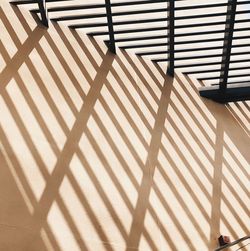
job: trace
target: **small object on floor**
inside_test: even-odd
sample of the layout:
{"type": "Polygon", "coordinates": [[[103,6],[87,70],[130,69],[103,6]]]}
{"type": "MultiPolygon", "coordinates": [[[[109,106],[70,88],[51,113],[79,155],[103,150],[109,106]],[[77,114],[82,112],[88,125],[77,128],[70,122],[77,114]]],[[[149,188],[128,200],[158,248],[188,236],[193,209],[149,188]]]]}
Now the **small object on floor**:
{"type": "Polygon", "coordinates": [[[231,243],[230,238],[229,236],[225,236],[221,235],[218,239],[220,246],[223,246],[227,244],[231,243]]]}

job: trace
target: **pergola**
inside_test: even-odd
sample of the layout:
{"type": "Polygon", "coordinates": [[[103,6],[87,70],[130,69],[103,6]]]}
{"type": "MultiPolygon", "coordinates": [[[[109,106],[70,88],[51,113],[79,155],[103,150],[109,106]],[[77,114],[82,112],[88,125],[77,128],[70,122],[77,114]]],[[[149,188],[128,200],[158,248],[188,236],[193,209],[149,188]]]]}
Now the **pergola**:
{"type": "Polygon", "coordinates": [[[182,73],[192,75],[206,85],[199,90],[201,96],[223,103],[250,100],[250,1],[230,0],[197,1],[189,0],[155,0],[117,1],[105,0],[89,4],[82,4],[75,0],[19,0],[10,2],[15,5],[28,4],[38,4],[38,8],[31,8],[31,12],[39,16],[43,25],[49,26],[48,19],[55,22],[64,22],[72,29],[84,29],[87,34],[94,37],[102,37],[112,53],[116,53],[116,47],[128,50],[134,50],[137,55],[147,57],[157,63],[168,63],[167,75],[174,76],[175,69],[179,69],[182,73]]]}

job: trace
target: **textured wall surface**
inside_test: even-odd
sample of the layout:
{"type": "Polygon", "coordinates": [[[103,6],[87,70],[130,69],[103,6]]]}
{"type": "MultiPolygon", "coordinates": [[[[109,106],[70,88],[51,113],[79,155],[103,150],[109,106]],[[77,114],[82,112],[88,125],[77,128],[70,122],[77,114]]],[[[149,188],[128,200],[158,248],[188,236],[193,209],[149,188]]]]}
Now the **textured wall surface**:
{"type": "Polygon", "coordinates": [[[49,30],[38,25],[28,11],[11,7],[7,1],[1,0],[0,17],[0,242],[0,251],[126,251],[138,250],[143,251],[195,251],[213,250],[217,245],[217,239],[220,234],[229,235],[233,240],[249,234],[249,212],[250,114],[249,101],[224,106],[200,98],[197,89],[199,82],[177,72],[174,79],[166,76],[164,68],[119,50],[116,56],[109,53],[103,43],[59,25],[51,24],[49,30]]]}

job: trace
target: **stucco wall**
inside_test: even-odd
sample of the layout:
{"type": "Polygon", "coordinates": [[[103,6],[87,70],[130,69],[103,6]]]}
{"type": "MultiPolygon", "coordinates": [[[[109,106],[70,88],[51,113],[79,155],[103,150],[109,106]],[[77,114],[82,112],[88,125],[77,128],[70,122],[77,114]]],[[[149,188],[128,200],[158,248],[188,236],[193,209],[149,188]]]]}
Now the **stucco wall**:
{"type": "Polygon", "coordinates": [[[105,45],[62,26],[51,24],[48,30],[38,25],[26,10],[21,11],[11,7],[7,1],[1,0],[0,19],[0,216],[0,251],[76,251],[80,250],[97,251],[168,250],[193,251],[213,250],[217,245],[217,237],[221,234],[229,235],[233,240],[249,234],[249,165],[250,159],[249,120],[250,114],[249,101],[225,106],[200,98],[197,89],[201,83],[177,72],[174,79],[165,75],[165,69],[122,51],[115,56],[107,52],[105,45]]]}

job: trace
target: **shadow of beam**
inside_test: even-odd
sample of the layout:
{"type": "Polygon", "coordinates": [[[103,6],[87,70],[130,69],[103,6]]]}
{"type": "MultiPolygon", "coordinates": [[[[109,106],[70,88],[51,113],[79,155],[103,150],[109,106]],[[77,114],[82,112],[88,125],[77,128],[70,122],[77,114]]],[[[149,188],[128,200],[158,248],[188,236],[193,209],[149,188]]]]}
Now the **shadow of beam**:
{"type": "MultiPolygon", "coordinates": [[[[134,248],[139,248],[140,239],[141,239],[145,223],[146,213],[149,208],[150,202],[150,193],[152,189],[153,183],[153,177],[155,169],[157,165],[158,159],[158,155],[161,143],[161,139],[165,125],[165,121],[167,114],[167,110],[169,99],[171,92],[173,84],[173,79],[169,79],[171,78],[167,76],[165,82],[162,88],[162,92],[159,103],[157,114],[155,118],[155,124],[152,133],[153,136],[150,143],[148,150],[148,154],[142,179],[140,187],[138,193],[138,197],[135,209],[133,214],[133,218],[128,239],[127,247],[134,248]]],[[[155,245],[152,250],[158,250],[155,245]]]]}
{"type": "MultiPolygon", "coordinates": [[[[17,72],[20,67],[23,63],[29,56],[32,50],[36,47],[40,40],[47,32],[47,30],[43,28],[37,26],[35,29],[28,34],[28,37],[23,44],[20,44],[19,39],[15,42],[20,45],[18,49],[18,51],[11,60],[8,60],[6,66],[3,70],[0,75],[1,81],[0,90],[0,94],[5,88],[12,78],[13,74],[13,72],[17,72]]],[[[6,24],[5,26],[10,34],[16,34],[2,9],[0,9],[0,14],[2,21],[6,24]]],[[[3,46],[2,43],[1,46],[3,46]]]]}

